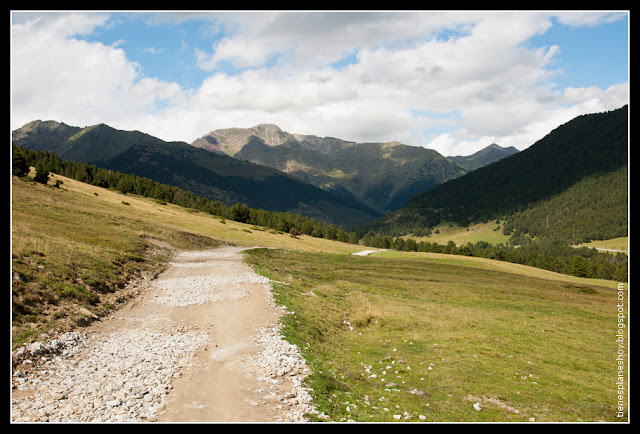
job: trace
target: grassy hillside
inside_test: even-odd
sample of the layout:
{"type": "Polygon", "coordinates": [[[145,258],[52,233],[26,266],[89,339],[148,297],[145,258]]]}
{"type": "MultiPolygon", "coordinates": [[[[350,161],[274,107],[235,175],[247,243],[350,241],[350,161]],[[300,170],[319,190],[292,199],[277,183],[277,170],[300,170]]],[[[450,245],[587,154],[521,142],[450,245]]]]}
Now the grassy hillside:
{"type": "Polygon", "coordinates": [[[505,235],[502,229],[505,221],[490,221],[492,222],[474,224],[467,226],[460,226],[454,223],[444,222],[432,228],[432,233],[428,236],[415,237],[416,242],[424,241],[444,245],[451,241],[459,246],[466,243],[470,243],[474,244],[480,241],[485,241],[494,244],[502,243],[507,244],[509,237],[505,235]]]}
{"type": "Polygon", "coordinates": [[[604,250],[625,252],[629,252],[629,236],[623,237],[618,237],[606,240],[596,241],[592,241],[587,243],[583,243],[575,247],[589,247],[604,250]]]}
{"type": "MultiPolygon", "coordinates": [[[[143,274],[152,276],[167,263],[169,251],[158,247],[158,240],[181,249],[201,249],[226,244],[279,248],[250,250],[245,257],[257,270],[275,281],[276,298],[290,313],[285,318],[287,340],[299,345],[314,371],[309,379],[319,409],[335,420],[380,421],[411,420],[452,421],[616,421],[615,359],[617,349],[611,326],[617,314],[617,282],[565,276],[530,267],[479,258],[423,253],[385,252],[366,257],[351,256],[365,247],[306,236],[292,238],[287,234],[218,218],[209,214],[129,194],[118,193],[55,175],[47,186],[12,177],[12,345],[87,323],[93,314],[100,316],[117,309],[127,297],[136,294],[125,282],[143,274]],[[52,185],[59,179],[64,183],[58,188],[52,185]]],[[[621,294],[626,301],[628,296],[626,283],[621,294]]]]}
{"type": "Polygon", "coordinates": [[[339,252],[349,252],[359,250],[358,246],[301,235],[296,239],[278,232],[217,218],[205,213],[129,194],[124,194],[79,182],[57,175],[51,175],[48,186],[12,177],[12,301],[14,345],[35,338],[51,329],[64,330],[89,320],[91,316],[86,310],[99,316],[104,315],[135,292],[125,288],[128,281],[143,274],[153,275],[167,259],[168,252],[156,249],[149,239],[156,239],[183,249],[205,248],[228,243],[247,246],[255,245],[339,252]],[[64,183],[58,189],[53,186],[58,179],[64,183]]]}

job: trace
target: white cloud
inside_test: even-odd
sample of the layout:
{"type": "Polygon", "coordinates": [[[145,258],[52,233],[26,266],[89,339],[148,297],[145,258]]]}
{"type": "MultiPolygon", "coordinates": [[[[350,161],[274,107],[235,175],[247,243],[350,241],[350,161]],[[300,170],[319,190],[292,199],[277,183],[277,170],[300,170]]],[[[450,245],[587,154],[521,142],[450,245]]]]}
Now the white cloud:
{"type": "MultiPolygon", "coordinates": [[[[75,38],[107,23],[105,14],[45,14],[44,18],[24,19],[12,25],[12,128],[17,128],[34,119],[53,119],[80,126],[103,122],[118,128],[140,130],[167,140],[192,141],[214,129],[251,126],[260,123],[273,123],[290,132],[335,137],[357,141],[397,141],[430,147],[446,155],[467,155],[494,142],[504,146],[526,147],[578,114],[617,108],[628,102],[628,83],[602,90],[596,87],[559,89],[553,85],[554,63],[562,47],[527,48],[526,41],[535,34],[544,33],[552,23],[547,14],[527,13],[464,12],[442,13],[369,13],[365,14],[269,12],[255,13],[217,14],[209,30],[214,37],[208,50],[194,48],[199,66],[211,73],[198,88],[186,90],[179,85],[143,76],[139,65],[129,59],[120,40],[110,46],[75,38]],[[456,116],[435,118],[427,114],[456,112],[456,116]],[[240,69],[234,75],[221,69],[230,64],[240,69]],[[338,67],[330,66],[346,58],[347,62],[338,67]]],[[[570,14],[560,19],[573,24],[594,23],[594,13],[578,17],[570,14]]],[[[185,19],[185,14],[149,18],[155,23],[185,19]]]]}
{"type": "Polygon", "coordinates": [[[12,26],[11,72],[12,128],[17,128],[34,119],[57,120],[73,125],[81,126],[104,122],[139,129],[134,125],[138,117],[156,109],[156,102],[169,99],[180,94],[179,86],[141,76],[138,65],[128,59],[123,49],[74,38],[77,34],[90,33],[93,27],[103,24],[106,17],[102,15],[84,14],[56,15],[40,19],[26,20],[12,26]]]}
{"type": "Polygon", "coordinates": [[[201,54],[202,67],[213,70],[223,61],[229,61],[235,63],[237,67],[262,67],[267,60],[280,55],[288,70],[313,67],[334,62],[358,49],[374,47],[381,43],[395,42],[429,33],[443,27],[447,23],[465,19],[463,15],[420,14],[368,12],[364,13],[322,12],[309,13],[301,12],[259,13],[252,13],[232,15],[237,25],[229,27],[233,30],[228,36],[212,45],[210,52],[201,54]]]}
{"type": "Polygon", "coordinates": [[[567,12],[559,12],[554,14],[558,19],[559,22],[573,27],[588,26],[595,26],[604,23],[608,23],[616,21],[620,19],[628,13],[621,11],[617,12],[599,11],[569,11],[567,12]]]}

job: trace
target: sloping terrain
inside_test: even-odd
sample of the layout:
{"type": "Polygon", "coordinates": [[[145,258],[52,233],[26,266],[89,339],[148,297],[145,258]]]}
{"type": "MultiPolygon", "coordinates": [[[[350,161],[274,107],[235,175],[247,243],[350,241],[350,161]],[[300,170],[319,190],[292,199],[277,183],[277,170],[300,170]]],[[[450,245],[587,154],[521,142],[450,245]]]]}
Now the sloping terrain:
{"type": "MultiPolygon", "coordinates": [[[[444,183],[409,200],[404,207],[376,221],[359,228],[360,234],[369,231],[395,234],[410,233],[417,229],[434,226],[443,221],[452,221],[464,226],[470,223],[499,219],[510,220],[510,216],[544,203],[561,194],[562,208],[574,209],[576,203],[597,203],[596,195],[611,195],[618,198],[614,204],[607,200],[607,206],[594,206],[590,211],[604,218],[591,218],[592,222],[607,220],[606,216],[622,216],[623,221],[615,221],[616,225],[626,224],[627,184],[625,176],[606,177],[628,166],[628,105],[613,111],[580,116],[556,128],[546,136],[523,151],[444,183]],[[606,182],[598,188],[571,188],[588,179],[606,182]],[[615,183],[609,183],[610,179],[616,179],[615,183]]],[[[571,218],[588,219],[584,214],[577,216],[568,211],[562,219],[547,218],[547,214],[535,213],[538,217],[545,220],[544,225],[558,223],[570,226],[583,223],[571,218]]],[[[554,207],[559,208],[556,199],[554,207]]]]}
{"type": "MultiPolygon", "coordinates": [[[[228,403],[234,403],[236,413],[219,413],[235,422],[254,421],[272,404],[279,411],[294,410],[298,396],[270,394],[272,386],[284,385],[292,376],[276,370],[259,389],[245,388],[242,376],[263,378],[261,362],[243,371],[241,356],[254,349],[243,336],[224,329],[235,320],[232,313],[255,295],[226,300],[222,311],[209,311],[207,305],[174,306],[161,303],[188,295],[201,298],[211,295],[205,286],[192,285],[175,292],[165,285],[173,278],[194,278],[215,270],[219,279],[233,272],[220,264],[237,260],[223,247],[214,258],[210,250],[227,245],[275,247],[247,251],[244,258],[258,273],[272,282],[271,295],[278,306],[287,306],[283,316],[271,316],[282,325],[282,340],[260,341],[268,354],[280,354],[276,343],[298,347],[307,363],[305,386],[309,388],[317,414],[322,420],[375,422],[426,421],[544,422],[627,421],[627,402],[619,411],[605,385],[611,375],[607,362],[618,354],[618,344],[605,332],[622,295],[626,302],[629,288],[612,281],[580,278],[488,259],[428,253],[382,252],[363,257],[351,254],[364,249],[355,245],[304,236],[295,238],[176,206],[104,189],[55,175],[47,186],[12,177],[12,298],[27,311],[14,316],[13,341],[52,339],[64,324],[76,324],[75,331],[86,332],[87,360],[75,349],[47,365],[33,391],[13,389],[12,417],[71,422],[97,414],[103,420],[124,421],[141,409],[147,420],[173,421],[212,422],[229,419],[213,419],[221,391],[230,384],[228,403]],[[139,271],[168,270],[157,279],[143,279],[139,271]],[[192,252],[184,256],[167,256],[168,245],[192,252]],[[149,375],[154,380],[148,385],[133,383],[149,375]],[[96,315],[104,320],[84,327],[96,315]],[[169,371],[170,379],[157,377],[169,371]],[[151,282],[156,289],[144,289],[151,282]]],[[[31,374],[13,376],[13,384],[27,384],[31,374]]],[[[257,318],[271,309],[263,299],[257,318]]],[[[226,287],[219,295],[232,293],[239,288],[226,287]]],[[[283,368],[293,357],[285,352],[283,368]]],[[[627,376],[620,383],[628,390],[627,376]]]]}
{"type": "Polygon", "coordinates": [[[274,169],[240,160],[194,147],[182,142],[167,142],[137,131],[120,131],[103,124],[82,129],[51,121],[46,122],[34,121],[13,132],[13,143],[30,149],[52,151],[62,158],[93,164],[104,168],[145,177],[199,194],[228,205],[239,202],[251,207],[283,212],[290,211],[338,226],[352,227],[381,216],[375,210],[343,196],[333,194],[274,169]]]}

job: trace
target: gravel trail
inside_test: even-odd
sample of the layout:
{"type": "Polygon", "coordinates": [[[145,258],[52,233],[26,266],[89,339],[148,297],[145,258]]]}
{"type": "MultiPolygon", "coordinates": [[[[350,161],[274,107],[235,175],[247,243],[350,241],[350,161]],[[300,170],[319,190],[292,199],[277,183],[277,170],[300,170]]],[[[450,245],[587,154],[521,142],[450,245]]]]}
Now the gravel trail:
{"type": "Polygon", "coordinates": [[[316,413],[308,390],[302,386],[303,379],[309,373],[298,348],[281,338],[279,319],[284,312],[272,302],[269,280],[255,273],[242,262],[242,248],[224,247],[204,252],[183,252],[176,255],[168,270],[143,287],[140,295],[110,317],[94,323],[80,332],[67,333],[54,340],[32,344],[19,351],[23,364],[15,367],[12,376],[12,400],[11,413],[13,422],[305,422],[304,413],[316,413]],[[20,369],[36,365],[36,369],[20,369]]]}

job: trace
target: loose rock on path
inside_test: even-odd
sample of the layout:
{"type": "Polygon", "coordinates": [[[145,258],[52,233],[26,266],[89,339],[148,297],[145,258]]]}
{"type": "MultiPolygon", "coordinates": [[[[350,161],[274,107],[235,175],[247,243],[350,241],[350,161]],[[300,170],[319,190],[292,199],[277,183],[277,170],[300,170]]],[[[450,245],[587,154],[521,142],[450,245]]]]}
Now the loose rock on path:
{"type": "Polygon", "coordinates": [[[204,252],[183,252],[176,255],[169,269],[148,285],[137,298],[108,319],[94,323],[81,332],[68,333],[55,340],[30,345],[20,351],[22,363],[38,363],[38,369],[21,371],[21,365],[15,366],[12,378],[12,422],[303,422],[306,414],[316,414],[308,389],[302,387],[302,379],[309,373],[298,348],[281,338],[279,321],[283,312],[271,299],[269,280],[252,271],[242,260],[242,248],[224,247],[204,252]]]}

